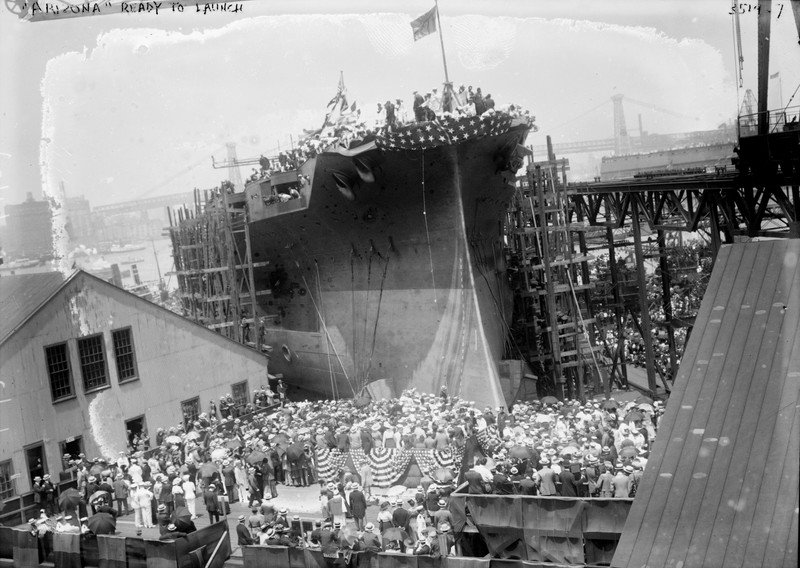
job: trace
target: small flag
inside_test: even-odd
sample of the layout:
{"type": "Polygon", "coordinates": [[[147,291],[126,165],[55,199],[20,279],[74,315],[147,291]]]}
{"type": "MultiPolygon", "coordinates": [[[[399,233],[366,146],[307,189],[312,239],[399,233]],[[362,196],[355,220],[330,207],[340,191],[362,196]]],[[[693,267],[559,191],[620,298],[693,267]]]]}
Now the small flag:
{"type": "Polygon", "coordinates": [[[329,108],[333,106],[338,102],[342,101],[342,98],[346,97],[346,91],[345,86],[343,80],[343,74],[340,74],[340,78],[338,86],[336,95],[330,100],[327,106],[329,108]]]}
{"type": "Polygon", "coordinates": [[[779,77],[780,73],[779,71],[775,73],[770,75],[769,76],[770,79],[775,79],[779,77]]]}
{"type": "Polygon", "coordinates": [[[410,23],[413,32],[414,42],[436,31],[436,24],[437,6],[433,8],[410,23]]]}

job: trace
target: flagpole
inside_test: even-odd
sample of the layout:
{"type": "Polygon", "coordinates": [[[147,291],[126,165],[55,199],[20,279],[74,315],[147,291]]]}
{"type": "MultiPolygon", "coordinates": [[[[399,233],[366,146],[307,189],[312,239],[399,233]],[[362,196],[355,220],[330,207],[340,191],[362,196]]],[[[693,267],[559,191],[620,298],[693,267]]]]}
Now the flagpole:
{"type": "Polygon", "coordinates": [[[449,80],[447,67],[444,47],[441,22],[440,20],[438,6],[438,0],[435,0],[436,10],[437,25],[439,32],[442,53],[444,70],[445,76],[445,83],[449,85],[449,80]]]}

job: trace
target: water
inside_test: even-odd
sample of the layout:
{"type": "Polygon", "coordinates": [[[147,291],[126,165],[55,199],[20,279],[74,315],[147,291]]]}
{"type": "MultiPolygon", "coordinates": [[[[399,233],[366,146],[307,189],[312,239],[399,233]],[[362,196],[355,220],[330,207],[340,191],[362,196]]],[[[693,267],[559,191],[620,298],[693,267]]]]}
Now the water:
{"type": "MultiPolygon", "coordinates": [[[[131,268],[132,264],[136,265],[141,282],[157,286],[159,281],[159,271],[169,291],[177,290],[178,284],[175,276],[166,276],[168,272],[174,271],[171,242],[167,237],[156,240],[130,244],[143,247],[137,250],[131,250],[101,253],[92,249],[88,249],[91,254],[69,257],[64,265],[68,268],[78,268],[106,280],[111,279],[111,265],[117,264],[122,274],[122,281],[124,286],[131,286],[135,283],[131,268]]],[[[57,262],[46,262],[33,267],[19,268],[14,270],[4,269],[2,274],[28,274],[52,271],[57,269],[57,262]]]]}

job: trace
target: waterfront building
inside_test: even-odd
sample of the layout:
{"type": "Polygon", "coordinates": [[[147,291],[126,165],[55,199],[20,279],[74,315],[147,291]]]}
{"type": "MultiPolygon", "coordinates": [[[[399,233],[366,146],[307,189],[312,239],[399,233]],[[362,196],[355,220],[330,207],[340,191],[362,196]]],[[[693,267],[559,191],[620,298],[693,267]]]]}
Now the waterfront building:
{"type": "Polygon", "coordinates": [[[136,434],[148,436],[154,445],[156,430],[190,422],[222,395],[231,393],[240,405],[248,403],[248,391],[267,383],[267,359],[262,354],[83,271],[77,271],[65,277],[59,272],[0,277],[0,466],[0,498],[4,499],[29,492],[33,477],[47,472],[56,479],[64,467],[64,454],[113,457],[128,449],[129,438],[136,434]]]}

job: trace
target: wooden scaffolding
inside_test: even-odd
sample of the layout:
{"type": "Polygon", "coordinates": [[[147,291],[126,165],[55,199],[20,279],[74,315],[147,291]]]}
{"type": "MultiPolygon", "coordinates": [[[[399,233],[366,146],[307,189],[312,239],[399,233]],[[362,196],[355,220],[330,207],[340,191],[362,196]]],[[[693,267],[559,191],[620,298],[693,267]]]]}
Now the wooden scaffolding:
{"type": "Polygon", "coordinates": [[[269,262],[253,262],[248,221],[248,213],[241,194],[232,194],[224,187],[220,190],[194,191],[194,207],[183,207],[168,211],[176,277],[179,285],[179,295],[185,316],[236,341],[262,350],[262,326],[269,316],[259,309],[258,297],[272,294],[268,288],[256,289],[253,269],[269,265],[269,262]]]}
{"type": "Polygon", "coordinates": [[[512,255],[516,276],[515,332],[517,342],[533,369],[538,369],[540,393],[550,392],[559,398],[585,398],[592,393],[602,391],[603,363],[596,352],[602,350],[602,346],[596,345],[595,332],[596,321],[593,313],[590,292],[594,285],[590,280],[589,262],[592,258],[587,249],[584,231],[588,228],[581,223],[569,223],[573,213],[566,192],[567,159],[556,160],[551,152],[550,159],[529,164],[526,175],[519,177],[514,205],[510,212],[512,255]]]}

